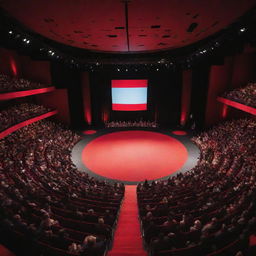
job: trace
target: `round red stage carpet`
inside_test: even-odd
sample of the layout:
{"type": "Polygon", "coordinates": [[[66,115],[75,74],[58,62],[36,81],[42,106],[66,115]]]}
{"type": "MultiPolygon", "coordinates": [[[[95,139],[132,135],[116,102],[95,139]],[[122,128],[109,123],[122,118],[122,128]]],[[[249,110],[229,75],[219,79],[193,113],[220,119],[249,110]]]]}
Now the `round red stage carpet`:
{"type": "Polygon", "coordinates": [[[148,131],[121,131],[100,136],[87,144],[82,153],[82,160],[86,167],[96,174],[112,179],[127,181],[142,181],[146,179],[151,180],[158,179],[169,175],[179,170],[185,163],[188,157],[188,153],[186,147],[179,141],[169,136],[160,133],[148,131]]]}

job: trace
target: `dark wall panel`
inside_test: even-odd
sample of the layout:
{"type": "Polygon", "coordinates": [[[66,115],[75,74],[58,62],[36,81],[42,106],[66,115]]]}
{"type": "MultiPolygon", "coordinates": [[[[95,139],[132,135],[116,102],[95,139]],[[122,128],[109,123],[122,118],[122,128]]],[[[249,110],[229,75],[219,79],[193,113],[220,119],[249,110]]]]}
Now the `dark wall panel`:
{"type": "Polygon", "coordinates": [[[153,121],[155,120],[164,126],[171,125],[176,125],[179,123],[181,102],[181,94],[182,72],[178,70],[174,71],[156,72],[101,72],[94,72],[90,73],[90,81],[92,100],[91,104],[92,106],[92,121],[94,125],[103,125],[103,123],[109,120],[149,120],[153,121]],[[148,107],[147,111],[112,111],[111,94],[111,79],[148,79],[148,107]]]}
{"type": "Polygon", "coordinates": [[[201,65],[203,66],[198,66],[193,69],[192,74],[192,86],[191,111],[196,127],[196,129],[201,129],[204,127],[205,123],[205,114],[207,101],[207,97],[209,80],[209,74],[210,66],[206,65],[201,65]]]}
{"type": "Polygon", "coordinates": [[[81,83],[81,72],[59,64],[53,63],[51,66],[52,79],[52,83],[58,88],[60,89],[64,88],[67,89],[68,93],[69,110],[71,126],[76,129],[82,129],[85,125],[83,106],[83,101],[81,83]]]}

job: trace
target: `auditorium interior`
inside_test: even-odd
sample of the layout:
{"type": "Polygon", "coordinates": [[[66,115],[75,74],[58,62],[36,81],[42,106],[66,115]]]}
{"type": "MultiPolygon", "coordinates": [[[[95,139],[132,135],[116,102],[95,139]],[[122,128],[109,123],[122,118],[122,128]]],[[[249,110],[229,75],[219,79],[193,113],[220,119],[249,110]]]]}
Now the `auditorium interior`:
{"type": "Polygon", "coordinates": [[[255,0],[52,0],[0,0],[0,256],[206,256],[256,256],[256,4],[255,0]]]}

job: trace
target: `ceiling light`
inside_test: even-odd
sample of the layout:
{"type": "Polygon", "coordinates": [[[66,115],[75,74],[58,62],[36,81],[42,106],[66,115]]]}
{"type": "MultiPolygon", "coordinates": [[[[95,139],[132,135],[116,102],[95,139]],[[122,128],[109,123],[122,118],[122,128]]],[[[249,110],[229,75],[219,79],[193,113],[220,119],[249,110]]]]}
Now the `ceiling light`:
{"type": "Polygon", "coordinates": [[[247,29],[244,27],[240,29],[240,32],[243,32],[247,29]]]}
{"type": "Polygon", "coordinates": [[[12,34],[13,34],[13,30],[12,32],[11,30],[7,33],[12,34]]]}

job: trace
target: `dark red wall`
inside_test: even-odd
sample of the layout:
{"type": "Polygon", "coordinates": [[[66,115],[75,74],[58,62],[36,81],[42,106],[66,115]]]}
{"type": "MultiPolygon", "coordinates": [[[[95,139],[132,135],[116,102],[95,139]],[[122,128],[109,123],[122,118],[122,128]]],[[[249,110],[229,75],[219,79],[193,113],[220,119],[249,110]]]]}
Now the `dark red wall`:
{"type": "Polygon", "coordinates": [[[224,63],[223,65],[213,66],[211,67],[209,77],[209,83],[207,99],[206,114],[205,121],[207,126],[210,126],[218,122],[226,117],[227,111],[225,106],[221,103],[217,101],[217,97],[223,93],[223,92],[227,91],[231,83],[232,76],[233,62],[233,58],[226,58],[224,63]]]}
{"type": "Polygon", "coordinates": [[[16,76],[20,78],[24,78],[35,82],[39,82],[45,84],[51,84],[50,62],[48,61],[36,61],[27,56],[23,56],[18,54],[14,51],[1,48],[0,49],[0,73],[1,73],[12,76],[16,76]]]}
{"type": "Polygon", "coordinates": [[[89,73],[87,72],[83,72],[81,75],[81,80],[82,90],[83,98],[84,114],[84,118],[87,124],[90,125],[91,125],[92,121],[91,106],[91,95],[90,90],[89,77],[89,73]]]}
{"type": "Polygon", "coordinates": [[[249,52],[248,54],[247,52],[242,54],[234,56],[234,60],[233,67],[232,75],[231,88],[237,88],[243,86],[245,86],[248,82],[252,82],[255,80],[256,66],[255,67],[256,62],[256,58],[255,53],[249,52]]]}
{"type": "Polygon", "coordinates": [[[182,76],[182,90],[181,109],[180,125],[185,125],[187,120],[190,113],[190,107],[191,95],[192,77],[192,70],[184,70],[182,76]]]}
{"type": "Polygon", "coordinates": [[[50,61],[35,61],[30,58],[31,57],[24,56],[20,56],[19,61],[20,59],[21,73],[23,78],[33,81],[39,82],[45,84],[51,84],[50,61]]]}
{"type": "Polygon", "coordinates": [[[1,48],[0,49],[0,73],[5,74],[11,76],[16,76],[20,77],[21,75],[21,71],[19,58],[20,56],[15,53],[17,52],[14,51],[1,48]]]}
{"type": "Polygon", "coordinates": [[[208,90],[206,111],[205,122],[206,126],[210,126],[223,120],[224,119],[228,119],[249,116],[241,111],[235,110],[231,107],[226,106],[216,100],[217,96],[219,96],[224,92],[236,88],[244,86],[250,82],[254,82],[256,77],[256,55],[251,49],[249,52],[247,47],[244,52],[240,54],[230,57],[225,58],[224,64],[217,66],[212,66],[210,71],[209,80],[209,86],[208,90]]]}
{"type": "Polygon", "coordinates": [[[44,94],[36,95],[36,100],[38,103],[48,107],[53,108],[58,110],[58,114],[55,116],[57,120],[58,120],[69,125],[70,123],[69,103],[68,102],[68,94],[67,89],[58,89],[54,91],[53,92],[44,94]]]}
{"type": "MultiPolygon", "coordinates": [[[[15,76],[19,78],[24,78],[32,81],[54,86],[57,86],[51,82],[51,63],[48,61],[43,61],[33,60],[27,56],[23,56],[18,54],[14,51],[0,48],[0,73],[2,73],[11,76],[15,76]]],[[[70,124],[70,119],[68,99],[67,89],[59,89],[53,92],[29,97],[29,100],[33,100],[38,103],[58,110],[58,114],[55,118],[65,123],[70,124]]]]}

